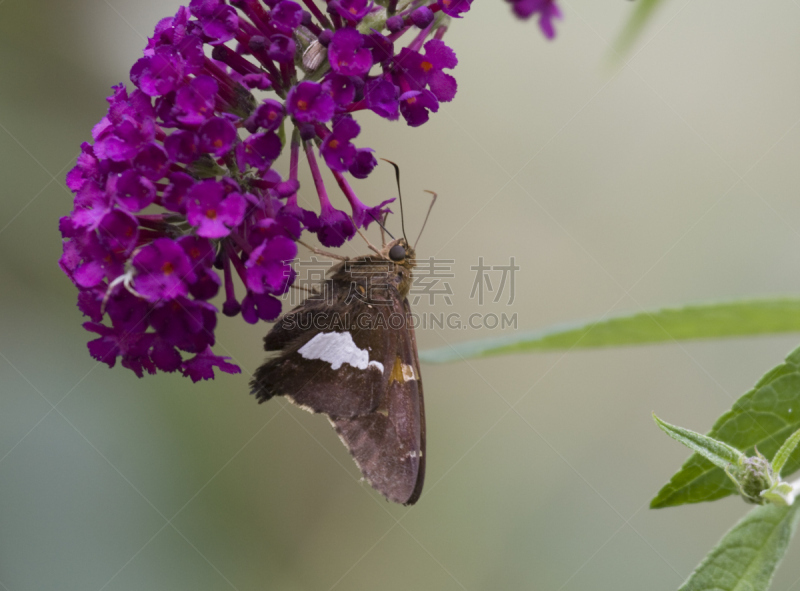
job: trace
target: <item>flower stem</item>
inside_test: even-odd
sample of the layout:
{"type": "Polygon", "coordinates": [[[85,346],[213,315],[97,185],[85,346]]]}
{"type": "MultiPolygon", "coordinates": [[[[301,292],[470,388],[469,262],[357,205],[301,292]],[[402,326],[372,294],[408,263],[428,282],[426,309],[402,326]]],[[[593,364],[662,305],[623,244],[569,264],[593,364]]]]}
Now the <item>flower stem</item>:
{"type": "Polygon", "coordinates": [[[328,19],[321,11],[318,6],[314,2],[314,0],[303,0],[303,2],[309,10],[314,17],[321,23],[322,27],[328,29],[332,28],[331,22],[328,19]]]}
{"type": "Polygon", "coordinates": [[[331,206],[324,184],[320,170],[313,151],[314,149],[312,142],[304,142],[305,150],[317,192],[322,206],[327,207],[331,206]]]}

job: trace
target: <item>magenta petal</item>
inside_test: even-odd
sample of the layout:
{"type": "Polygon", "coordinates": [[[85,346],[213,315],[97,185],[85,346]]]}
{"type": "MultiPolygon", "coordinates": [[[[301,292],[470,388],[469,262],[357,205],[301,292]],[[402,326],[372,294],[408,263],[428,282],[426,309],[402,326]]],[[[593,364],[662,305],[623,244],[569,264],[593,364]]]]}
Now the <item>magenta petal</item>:
{"type": "Polygon", "coordinates": [[[458,61],[454,50],[448,46],[443,41],[436,39],[432,39],[425,44],[425,58],[431,62],[438,70],[445,68],[451,69],[456,67],[458,61]]]}
{"type": "Polygon", "coordinates": [[[96,261],[92,261],[82,265],[75,270],[74,277],[75,282],[81,287],[87,288],[97,286],[105,277],[106,273],[102,264],[96,261]]]}
{"type": "Polygon", "coordinates": [[[214,378],[214,373],[213,368],[216,367],[223,372],[231,374],[236,374],[241,373],[241,369],[234,364],[226,362],[230,357],[215,356],[209,347],[205,351],[184,362],[181,371],[183,375],[189,377],[194,382],[202,380],[209,380],[214,378]]]}
{"type": "Polygon", "coordinates": [[[449,102],[454,98],[457,91],[457,83],[454,77],[442,72],[435,72],[429,79],[429,88],[440,102],[449,102]]]}
{"type": "Polygon", "coordinates": [[[346,28],[336,31],[328,48],[328,56],[332,69],[339,74],[350,76],[361,76],[369,72],[372,65],[372,53],[364,47],[365,37],[355,29],[346,28]]]}
{"type": "Polygon", "coordinates": [[[213,117],[203,124],[198,133],[200,150],[211,154],[217,158],[224,156],[232,146],[237,136],[236,128],[231,122],[220,117],[213,117]]]}

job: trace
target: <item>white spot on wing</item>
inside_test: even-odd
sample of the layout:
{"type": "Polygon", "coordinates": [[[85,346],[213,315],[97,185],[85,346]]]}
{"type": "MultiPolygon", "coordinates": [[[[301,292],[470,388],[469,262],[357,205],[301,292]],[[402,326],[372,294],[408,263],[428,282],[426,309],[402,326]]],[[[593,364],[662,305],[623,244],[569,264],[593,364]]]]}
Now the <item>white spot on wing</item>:
{"type": "Polygon", "coordinates": [[[338,370],[343,364],[347,363],[359,369],[365,370],[373,366],[380,371],[384,371],[383,363],[376,361],[370,361],[368,351],[360,349],[354,342],[352,336],[349,332],[330,332],[326,333],[320,332],[297,351],[301,356],[307,359],[316,359],[328,362],[334,370],[338,370]]]}
{"type": "Polygon", "coordinates": [[[403,378],[405,382],[412,380],[416,380],[417,378],[414,371],[413,367],[409,365],[403,364],[401,368],[403,378]]]}

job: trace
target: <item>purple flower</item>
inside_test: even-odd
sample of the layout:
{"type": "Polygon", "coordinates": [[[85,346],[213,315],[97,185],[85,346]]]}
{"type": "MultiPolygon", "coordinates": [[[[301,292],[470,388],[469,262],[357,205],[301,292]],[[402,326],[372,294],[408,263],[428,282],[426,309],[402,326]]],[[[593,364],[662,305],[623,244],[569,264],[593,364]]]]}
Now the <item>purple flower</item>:
{"type": "Polygon", "coordinates": [[[430,89],[440,102],[450,102],[456,94],[457,86],[455,79],[442,71],[444,68],[453,69],[458,62],[454,51],[440,40],[435,39],[428,41],[425,45],[425,55],[420,65],[421,70],[427,75],[426,81],[430,89]]]}
{"type": "Polygon", "coordinates": [[[137,293],[149,301],[168,300],[187,295],[188,291],[187,283],[191,283],[195,278],[195,273],[183,249],[170,238],[159,238],[149,245],[141,249],[132,259],[132,264],[135,271],[134,287],[137,293]]]}
{"type": "Polygon", "coordinates": [[[189,125],[199,125],[203,123],[213,115],[215,104],[214,98],[219,89],[217,82],[209,76],[197,76],[191,80],[189,84],[184,86],[177,92],[174,105],[174,116],[179,122],[189,125]]]}
{"type": "Polygon", "coordinates": [[[190,300],[182,296],[159,304],[152,311],[148,317],[150,326],[155,330],[159,337],[171,345],[189,352],[197,352],[202,351],[207,347],[214,344],[214,329],[216,325],[216,309],[208,303],[190,300]]]}
{"type": "Polygon", "coordinates": [[[329,3],[338,14],[352,24],[356,24],[368,14],[373,7],[373,2],[369,0],[334,0],[329,3]]]}
{"type": "Polygon", "coordinates": [[[386,206],[396,199],[392,198],[381,202],[378,206],[368,207],[357,199],[350,202],[353,209],[353,218],[354,222],[362,227],[367,228],[374,221],[381,220],[384,215],[392,211],[386,206]]]}
{"type": "Polygon", "coordinates": [[[370,174],[377,164],[377,160],[373,154],[373,150],[369,148],[361,148],[356,150],[356,155],[352,163],[349,168],[349,171],[352,176],[359,179],[364,179],[370,174]]]}
{"type": "Polygon", "coordinates": [[[321,204],[321,212],[318,217],[317,225],[314,229],[321,244],[327,247],[336,247],[340,246],[355,235],[356,229],[353,223],[347,214],[342,211],[335,209],[328,201],[321,204]]]}
{"type": "Polygon", "coordinates": [[[213,297],[218,293],[221,282],[218,275],[211,268],[215,255],[213,247],[208,239],[195,236],[184,236],[177,241],[189,258],[191,264],[197,275],[196,281],[189,286],[190,294],[198,300],[207,300],[213,297]]]}
{"type": "Polygon", "coordinates": [[[238,136],[235,127],[229,120],[219,117],[213,117],[206,121],[200,128],[198,132],[199,144],[199,150],[210,154],[217,158],[221,158],[230,150],[238,136]]]}
{"type": "Polygon", "coordinates": [[[247,288],[254,293],[260,294],[262,293],[279,294],[285,293],[294,278],[294,272],[287,262],[295,258],[297,254],[297,245],[291,240],[283,236],[276,236],[275,238],[265,241],[251,252],[245,266],[247,270],[246,281],[247,288]]]}
{"type": "Polygon", "coordinates": [[[325,91],[329,93],[337,105],[346,105],[353,102],[356,94],[356,87],[358,83],[363,85],[363,81],[359,78],[342,75],[332,71],[327,77],[323,85],[325,91]]]}
{"type": "MultiPolygon", "coordinates": [[[[78,308],[90,321],[84,327],[99,336],[88,344],[91,356],[113,367],[117,360],[137,374],[179,371],[194,381],[214,378],[214,367],[230,374],[241,370],[212,351],[219,310],[208,302],[224,288],[223,315],[241,317],[248,323],[276,320],[282,310],[279,298],[296,279],[290,265],[303,231],[313,232],[325,247],[340,246],[387,211],[390,199],[370,208],[362,202],[343,176],[348,171],[356,178],[366,178],[378,163],[370,148],[356,148],[353,142],[360,130],[354,113],[368,109],[391,121],[403,115],[411,127],[421,124],[457,91],[455,80],[444,72],[457,64],[454,52],[441,41],[447,26],[432,28],[437,10],[456,17],[467,11],[472,0],[437,0],[438,4],[417,5],[367,33],[362,19],[376,9],[372,0],[329,0],[327,18],[314,3],[289,0],[194,0],[157,24],[141,57],[129,71],[135,89],[115,85],[106,114],[92,130],[93,145],[86,143],[66,181],[75,198],[72,212],[58,221],[64,244],[59,265],[78,289],[78,308]],[[319,215],[298,205],[300,152],[304,149],[320,204],[319,215]],[[351,206],[353,216],[332,207],[316,157],[316,147],[351,206]],[[297,40],[307,41],[317,34],[312,63],[298,68],[297,40]],[[422,29],[398,55],[393,47],[412,23],[422,29]],[[273,168],[287,144],[289,165],[286,177],[273,168]],[[254,97],[253,89],[273,91],[271,98],[254,97]],[[238,137],[241,126],[251,133],[245,140],[238,137]],[[246,291],[241,301],[235,293],[244,284],[246,291]],[[376,64],[382,71],[369,76],[376,64]]],[[[552,0],[510,0],[519,15],[539,14],[543,30],[552,37],[551,20],[561,15],[552,0]]]]}
{"type": "Polygon", "coordinates": [[[152,56],[141,58],[133,67],[130,73],[131,79],[141,91],[150,96],[164,95],[177,89],[183,75],[179,53],[175,47],[166,45],[155,48],[152,56]]]}
{"type": "Polygon", "coordinates": [[[411,90],[423,90],[428,85],[438,101],[445,102],[452,100],[456,93],[457,87],[455,79],[441,70],[445,68],[452,69],[458,64],[454,51],[441,41],[435,39],[428,41],[425,45],[425,55],[404,48],[400,53],[396,61],[402,73],[397,76],[407,81],[411,90]]]}
{"type": "Polygon", "coordinates": [[[296,3],[290,0],[282,0],[270,11],[272,24],[277,28],[279,32],[285,35],[291,35],[296,28],[301,24],[303,16],[302,8],[296,3]]]}
{"type": "Polygon", "coordinates": [[[239,24],[237,13],[232,7],[226,5],[220,0],[192,0],[189,7],[190,11],[198,20],[204,34],[209,38],[209,42],[213,45],[224,43],[234,37],[239,24]]]}
{"type": "Polygon", "coordinates": [[[122,358],[122,365],[134,371],[138,377],[143,377],[143,369],[155,374],[155,368],[149,358],[148,353],[154,335],[143,333],[130,333],[124,330],[110,327],[94,322],[88,322],[83,325],[86,330],[97,333],[101,337],[88,343],[90,355],[99,362],[105,363],[110,367],[114,367],[118,356],[122,358]]]}
{"type": "Polygon", "coordinates": [[[279,155],[281,151],[281,143],[279,137],[272,131],[265,133],[259,133],[252,135],[239,145],[237,152],[237,157],[241,169],[248,165],[252,166],[264,173],[279,155]]]}
{"type": "Polygon", "coordinates": [[[124,172],[116,178],[116,182],[115,186],[117,202],[130,212],[137,212],[143,209],[149,205],[154,201],[156,195],[155,188],[152,182],[146,178],[142,176],[136,171],[131,169],[124,172]]]}
{"type": "Polygon", "coordinates": [[[245,75],[240,78],[240,82],[249,89],[253,89],[266,90],[272,87],[272,83],[267,74],[263,73],[253,73],[245,75]]]}
{"type": "Polygon", "coordinates": [[[268,51],[268,56],[273,60],[279,63],[289,63],[294,60],[296,45],[294,40],[284,35],[277,34],[272,36],[270,45],[268,51]]]}
{"type": "Polygon", "coordinates": [[[143,146],[133,161],[134,169],[144,177],[152,181],[157,181],[165,176],[169,167],[169,161],[168,156],[163,147],[154,143],[143,146]]]}
{"type": "Polygon", "coordinates": [[[211,269],[199,268],[197,271],[197,280],[189,286],[190,293],[196,300],[208,300],[216,296],[221,285],[221,281],[218,274],[211,269]]]}
{"type": "Polygon", "coordinates": [[[260,294],[249,291],[241,303],[241,313],[244,320],[250,324],[255,324],[260,319],[267,322],[274,321],[280,315],[281,307],[281,302],[273,296],[265,293],[260,294]]]}
{"type": "Polygon", "coordinates": [[[113,210],[105,215],[98,226],[97,233],[100,244],[109,250],[116,258],[123,257],[127,257],[133,250],[137,243],[138,237],[138,222],[132,215],[120,210],[113,210]]]}
{"type": "Polygon", "coordinates": [[[275,100],[270,99],[266,99],[253,113],[244,124],[247,130],[254,134],[260,128],[266,131],[274,131],[279,128],[283,120],[285,113],[283,104],[275,100]]]}
{"type": "Polygon", "coordinates": [[[438,0],[438,4],[443,12],[449,16],[456,18],[460,18],[462,14],[466,13],[470,8],[473,0],[438,0]]]}
{"type": "Polygon", "coordinates": [[[400,111],[410,127],[416,127],[426,123],[429,117],[428,111],[438,112],[439,104],[434,95],[427,89],[422,91],[410,91],[403,94],[400,98],[400,111]]]}
{"type": "Polygon", "coordinates": [[[142,147],[150,143],[155,137],[154,113],[148,97],[139,91],[134,92],[129,99],[125,85],[114,86],[114,96],[107,99],[110,104],[109,113],[91,132],[95,141],[93,152],[99,159],[107,159],[117,162],[125,161],[134,157],[142,147]]]}
{"type": "Polygon", "coordinates": [[[286,106],[289,113],[299,122],[311,122],[315,121],[326,122],[332,118],[334,113],[334,102],[331,96],[324,90],[322,85],[315,82],[304,81],[291,88],[287,96],[286,106]]]}
{"type": "MultiPolygon", "coordinates": [[[[76,193],[76,197],[74,203],[75,207],[69,219],[71,227],[84,227],[94,229],[99,222],[107,212],[111,211],[113,200],[113,190],[107,190],[100,186],[94,181],[90,181],[83,184],[76,193]]],[[[113,186],[113,180],[109,184],[113,186]]]]}
{"type": "Polygon", "coordinates": [[[171,160],[181,163],[190,164],[196,160],[200,155],[199,146],[199,139],[194,131],[188,130],[181,130],[174,132],[165,139],[164,146],[171,160]]]}
{"type": "Polygon", "coordinates": [[[225,187],[220,183],[213,180],[207,180],[193,186],[186,195],[187,203],[187,221],[197,228],[197,234],[202,237],[209,238],[221,238],[227,236],[233,228],[242,222],[245,213],[246,203],[243,197],[237,193],[226,194],[225,187]]]}
{"type": "Polygon", "coordinates": [[[181,369],[183,375],[192,379],[195,383],[201,380],[209,380],[214,378],[213,366],[226,373],[233,374],[241,373],[241,369],[237,366],[227,362],[230,357],[215,356],[209,347],[205,351],[184,362],[181,369]]]}
{"type": "Polygon", "coordinates": [[[116,253],[102,242],[94,231],[81,235],[69,243],[69,248],[65,247],[60,265],[76,284],[82,288],[89,288],[97,286],[104,280],[111,280],[122,274],[124,269],[124,259],[121,253],[116,253]]]}
{"type": "Polygon", "coordinates": [[[186,213],[186,195],[191,187],[195,185],[195,180],[190,175],[180,172],[176,172],[169,176],[170,184],[164,189],[161,202],[166,209],[174,212],[178,212],[182,214],[186,213]]]}
{"type": "Polygon", "coordinates": [[[390,120],[396,120],[399,116],[399,92],[397,86],[385,79],[377,79],[369,82],[366,86],[364,93],[366,106],[379,115],[390,120]]]}
{"type": "Polygon", "coordinates": [[[182,362],[182,357],[178,350],[171,344],[165,340],[160,338],[155,338],[150,352],[150,358],[157,369],[170,373],[180,369],[182,362]]]}
{"type": "Polygon", "coordinates": [[[328,56],[332,69],[339,74],[350,76],[360,76],[368,73],[372,65],[372,56],[370,50],[364,47],[366,38],[354,29],[345,28],[336,31],[328,49],[328,56]]]}
{"type": "Polygon", "coordinates": [[[356,154],[356,148],[350,141],[358,135],[360,131],[360,127],[351,117],[347,116],[334,121],[332,133],[326,136],[319,150],[323,156],[328,167],[332,170],[339,171],[346,171],[354,161],[356,154]]]}
{"type": "Polygon", "coordinates": [[[197,269],[200,266],[210,268],[214,260],[215,256],[213,247],[208,239],[189,235],[179,238],[177,242],[188,256],[193,268],[197,269]]]}
{"type": "Polygon", "coordinates": [[[356,228],[362,227],[367,228],[372,221],[380,219],[384,214],[392,212],[385,206],[394,201],[394,198],[385,201],[374,207],[369,207],[359,200],[355,193],[341,174],[337,172],[333,172],[334,176],[343,192],[348,200],[352,208],[352,220],[356,228]]]}
{"type": "MultiPolygon", "coordinates": [[[[106,308],[113,327],[129,333],[144,332],[147,328],[147,317],[151,307],[147,301],[135,296],[128,289],[117,289],[109,295],[104,289],[101,293],[95,292],[99,297],[98,304],[102,307],[102,300],[107,299],[106,308]]],[[[92,292],[84,292],[85,295],[92,292]]],[[[102,319],[102,313],[98,319],[102,319]]]]}
{"type": "Polygon", "coordinates": [[[372,54],[374,63],[378,63],[382,64],[393,58],[394,54],[394,43],[387,37],[373,30],[366,38],[365,46],[369,49],[372,54]]]}
{"type": "Polygon", "coordinates": [[[66,175],[66,182],[67,186],[71,191],[76,192],[89,180],[98,180],[100,176],[99,163],[92,146],[85,141],[81,146],[81,153],[77,159],[76,166],[66,175]]]}
{"type": "Polygon", "coordinates": [[[539,13],[539,24],[542,31],[549,40],[555,38],[555,31],[552,20],[561,18],[562,14],[554,0],[509,0],[512,4],[514,13],[521,19],[527,19],[535,14],[539,13]]]}

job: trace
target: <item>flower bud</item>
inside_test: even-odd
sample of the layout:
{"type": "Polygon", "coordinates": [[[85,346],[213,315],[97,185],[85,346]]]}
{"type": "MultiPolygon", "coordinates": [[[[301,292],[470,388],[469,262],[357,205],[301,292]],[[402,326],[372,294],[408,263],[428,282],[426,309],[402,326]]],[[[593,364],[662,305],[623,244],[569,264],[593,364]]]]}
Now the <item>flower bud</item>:
{"type": "Polygon", "coordinates": [[[776,484],[777,480],[774,475],[770,462],[756,450],[756,456],[746,457],[740,462],[739,466],[731,468],[730,474],[738,485],[740,493],[746,502],[756,504],[764,504],[766,500],[761,493],[768,490],[776,484]]]}
{"type": "Polygon", "coordinates": [[[403,17],[396,15],[387,19],[386,24],[387,29],[391,32],[394,33],[398,32],[403,29],[405,25],[403,17]]]}
{"type": "Polygon", "coordinates": [[[434,15],[430,8],[423,6],[418,8],[411,13],[411,20],[418,28],[423,29],[430,25],[434,19],[434,15]]]}

